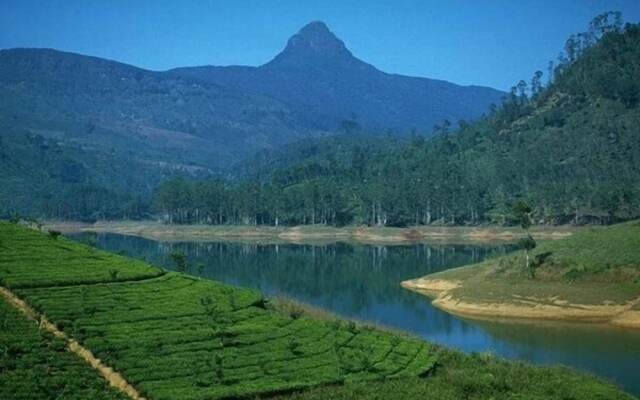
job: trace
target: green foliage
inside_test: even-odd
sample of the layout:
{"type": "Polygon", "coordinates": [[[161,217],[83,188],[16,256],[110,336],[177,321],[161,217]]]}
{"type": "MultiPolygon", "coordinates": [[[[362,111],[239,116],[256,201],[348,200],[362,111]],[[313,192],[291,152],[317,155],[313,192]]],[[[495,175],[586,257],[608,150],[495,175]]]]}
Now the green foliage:
{"type": "Polygon", "coordinates": [[[531,215],[533,211],[531,207],[525,202],[521,200],[517,200],[513,207],[513,212],[515,220],[524,230],[528,230],[532,224],[531,215]]]}
{"type": "Polygon", "coordinates": [[[415,400],[433,399],[444,400],[484,400],[488,399],[503,400],[592,399],[621,399],[629,400],[633,398],[612,387],[590,377],[561,367],[541,368],[522,363],[508,362],[489,355],[481,354],[467,355],[457,352],[440,349],[438,353],[438,365],[434,373],[426,379],[414,378],[367,382],[353,382],[342,385],[324,386],[275,397],[275,400],[350,400],[354,399],[383,400],[392,399],[415,400]]]}
{"type": "Polygon", "coordinates": [[[170,169],[151,166],[140,161],[131,159],[123,154],[113,154],[93,148],[88,149],[76,144],[63,145],[54,139],[6,124],[0,119],[0,217],[11,217],[19,214],[50,218],[94,221],[99,219],[138,218],[147,216],[149,199],[151,194],[149,187],[157,184],[164,178],[176,175],[170,169]]]}
{"type": "Polygon", "coordinates": [[[0,242],[7,245],[11,244],[10,251],[3,249],[0,259],[0,283],[11,288],[54,286],[63,286],[77,284],[112,282],[122,280],[137,280],[159,276],[165,272],[142,262],[133,260],[71,241],[61,236],[55,241],[42,233],[16,225],[0,222],[0,242]],[[115,275],[110,271],[118,271],[115,275]]]}
{"type": "Polygon", "coordinates": [[[0,296],[0,398],[7,400],[93,399],[98,400],[127,400],[127,396],[110,387],[104,379],[83,360],[67,350],[64,342],[45,331],[38,329],[38,322],[28,319],[0,296]]]}
{"type": "Polygon", "coordinates": [[[48,236],[53,239],[56,240],[61,234],[61,232],[56,230],[48,230],[48,236]]]}
{"type": "Polygon", "coordinates": [[[204,271],[206,267],[207,266],[203,263],[197,263],[196,266],[196,273],[198,276],[202,276],[204,271]]]}
{"type": "Polygon", "coordinates": [[[173,251],[170,255],[171,258],[175,265],[177,271],[183,273],[187,271],[188,267],[186,256],[183,252],[179,251],[173,251]]]}
{"type": "Polygon", "coordinates": [[[536,242],[531,235],[527,235],[526,237],[522,238],[518,241],[518,245],[523,249],[527,251],[529,251],[533,250],[536,246],[536,242]]]}

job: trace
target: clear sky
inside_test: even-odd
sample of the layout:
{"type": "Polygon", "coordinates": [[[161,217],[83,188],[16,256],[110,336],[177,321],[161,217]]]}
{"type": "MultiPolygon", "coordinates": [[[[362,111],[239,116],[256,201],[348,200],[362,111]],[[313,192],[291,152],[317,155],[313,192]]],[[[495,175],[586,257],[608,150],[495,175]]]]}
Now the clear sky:
{"type": "Polygon", "coordinates": [[[323,20],[356,56],[387,72],[449,80],[456,83],[485,85],[506,90],[521,78],[528,79],[537,68],[546,72],[547,61],[556,57],[568,35],[585,30],[592,16],[607,10],[620,10],[628,22],[640,22],[640,0],[391,0],[387,1],[311,0],[247,0],[197,1],[181,0],[0,0],[0,48],[25,47],[47,47],[107,58],[154,70],[193,65],[259,65],[268,61],[283,48],[288,38],[310,21],[323,20]]]}

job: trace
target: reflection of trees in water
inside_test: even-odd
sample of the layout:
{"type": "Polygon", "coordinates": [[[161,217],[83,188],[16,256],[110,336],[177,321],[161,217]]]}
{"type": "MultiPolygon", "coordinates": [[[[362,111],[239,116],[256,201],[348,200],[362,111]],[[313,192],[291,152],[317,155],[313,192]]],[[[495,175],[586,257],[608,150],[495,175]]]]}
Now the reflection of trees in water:
{"type": "Polygon", "coordinates": [[[365,309],[373,304],[397,302],[410,307],[424,303],[425,299],[408,293],[398,285],[402,281],[457,266],[480,261],[489,255],[502,254],[508,250],[509,246],[498,246],[494,247],[465,245],[417,244],[405,246],[375,246],[338,243],[323,245],[303,245],[291,244],[269,245],[217,242],[162,243],[134,237],[106,234],[98,237],[99,246],[113,250],[126,250],[128,254],[138,256],[170,268],[174,267],[168,256],[175,250],[183,251],[188,257],[192,273],[196,273],[195,266],[200,262],[206,266],[203,275],[213,279],[262,290],[269,294],[283,294],[329,308],[353,312],[365,309]]]}

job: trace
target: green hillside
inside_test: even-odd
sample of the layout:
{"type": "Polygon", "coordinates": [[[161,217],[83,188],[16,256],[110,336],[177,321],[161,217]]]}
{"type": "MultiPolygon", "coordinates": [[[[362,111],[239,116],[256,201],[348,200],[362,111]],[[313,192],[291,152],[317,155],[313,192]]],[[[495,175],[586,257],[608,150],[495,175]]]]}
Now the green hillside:
{"type": "Polygon", "coordinates": [[[632,221],[605,227],[597,227],[582,231],[560,240],[541,242],[529,255],[529,262],[525,252],[521,251],[489,260],[479,264],[448,270],[403,283],[405,287],[423,292],[436,298],[435,303],[450,311],[477,316],[492,317],[531,318],[605,322],[636,329],[640,328],[640,221],[632,221]]]}
{"type": "Polygon", "coordinates": [[[143,162],[134,156],[110,150],[88,149],[73,143],[61,144],[56,140],[0,124],[0,215],[8,216],[14,214],[64,219],[85,220],[131,218],[143,217],[149,213],[149,203],[153,188],[163,180],[178,175],[209,175],[205,172],[191,173],[167,166],[156,165],[143,162]]]}

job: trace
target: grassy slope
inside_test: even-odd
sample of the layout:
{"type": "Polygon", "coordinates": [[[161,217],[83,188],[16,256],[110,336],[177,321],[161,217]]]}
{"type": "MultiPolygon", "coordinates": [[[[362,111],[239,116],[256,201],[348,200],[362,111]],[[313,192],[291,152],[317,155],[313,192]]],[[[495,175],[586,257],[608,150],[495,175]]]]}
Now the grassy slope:
{"type": "Polygon", "coordinates": [[[28,318],[0,297],[0,399],[27,399],[31,400],[64,399],[126,400],[126,396],[108,387],[107,383],[81,359],[66,350],[64,341],[39,328],[37,323],[28,318]]]}
{"type": "Polygon", "coordinates": [[[565,369],[543,368],[497,360],[489,357],[468,356],[435,348],[427,343],[405,336],[364,327],[343,321],[314,319],[293,312],[287,313],[263,305],[260,293],[171,273],[158,277],[155,269],[135,262],[118,264],[122,274],[130,277],[130,281],[118,281],[102,271],[123,259],[60,238],[56,240],[23,228],[0,223],[0,278],[38,311],[48,316],[60,329],[86,346],[100,358],[117,369],[135,386],[151,399],[179,398],[197,399],[289,391],[296,392],[285,396],[293,398],[426,398],[488,398],[578,398],[623,399],[629,397],[613,387],[593,378],[565,369]],[[80,263],[84,258],[91,273],[80,274],[86,282],[95,282],[98,277],[106,283],[78,284],[76,268],[65,268],[68,260],[80,263]],[[43,268],[57,286],[46,287],[33,271],[43,268]],[[30,248],[41,251],[35,258],[44,260],[53,255],[49,262],[35,264],[30,248]],[[438,368],[432,368],[437,358],[438,368]],[[429,378],[418,378],[426,373],[429,378]]]}
{"type": "Polygon", "coordinates": [[[541,242],[532,253],[532,259],[546,253],[546,259],[536,267],[534,278],[526,268],[524,252],[517,252],[478,264],[445,271],[424,277],[423,282],[438,280],[460,282],[462,286],[445,292],[456,300],[474,303],[508,303],[524,305],[521,300],[532,301],[540,305],[562,306],[565,300],[567,309],[577,304],[588,306],[618,305],[633,301],[640,296],[640,222],[634,221],[607,227],[594,227],[561,240],[541,242]]]}

